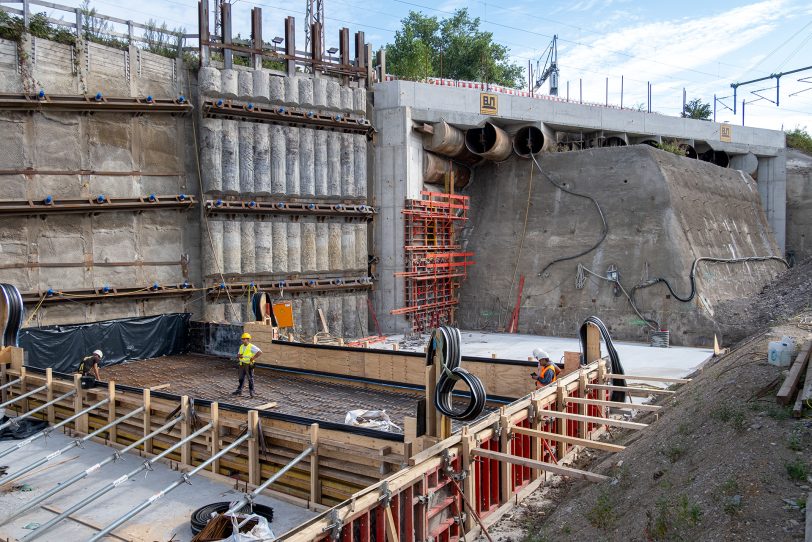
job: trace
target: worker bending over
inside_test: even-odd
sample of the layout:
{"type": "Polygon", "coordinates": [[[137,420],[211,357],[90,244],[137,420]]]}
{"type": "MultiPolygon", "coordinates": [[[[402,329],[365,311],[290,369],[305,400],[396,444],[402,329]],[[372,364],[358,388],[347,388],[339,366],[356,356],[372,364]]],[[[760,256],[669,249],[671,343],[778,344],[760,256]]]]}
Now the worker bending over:
{"type": "Polygon", "coordinates": [[[248,376],[249,394],[252,399],[254,396],[254,368],[255,360],[263,353],[258,347],[250,343],[251,335],[247,333],[243,333],[241,337],[242,343],[238,351],[239,373],[239,383],[236,391],[232,395],[241,396],[246,375],[248,376]]]}
{"type": "Polygon", "coordinates": [[[100,380],[100,375],[98,365],[103,358],[103,354],[101,350],[94,350],[91,355],[83,358],[78,367],[77,372],[84,376],[88,376],[93,375],[96,380],[100,380]]]}
{"type": "Polygon", "coordinates": [[[557,376],[560,370],[551,360],[548,354],[544,350],[537,348],[533,350],[533,355],[538,362],[538,374],[532,372],[531,377],[534,379],[537,389],[552,383],[556,381],[557,376]]]}

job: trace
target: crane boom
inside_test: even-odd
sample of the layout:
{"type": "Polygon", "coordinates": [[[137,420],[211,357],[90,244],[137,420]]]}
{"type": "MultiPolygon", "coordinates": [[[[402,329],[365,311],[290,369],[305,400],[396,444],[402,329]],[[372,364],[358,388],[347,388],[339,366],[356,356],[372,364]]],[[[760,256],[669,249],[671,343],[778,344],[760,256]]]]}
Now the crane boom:
{"type": "Polygon", "coordinates": [[[550,95],[557,96],[558,94],[559,70],[557,60],[557,35],[554,35],[552,40],[548,46],[536,62],[536,71],[539,75],[534,84],[533,92],[537,92],[546,81],[550,80],[550,95]],[[544,61],[543,68],[541,65],[542,58],[544,61]]]}

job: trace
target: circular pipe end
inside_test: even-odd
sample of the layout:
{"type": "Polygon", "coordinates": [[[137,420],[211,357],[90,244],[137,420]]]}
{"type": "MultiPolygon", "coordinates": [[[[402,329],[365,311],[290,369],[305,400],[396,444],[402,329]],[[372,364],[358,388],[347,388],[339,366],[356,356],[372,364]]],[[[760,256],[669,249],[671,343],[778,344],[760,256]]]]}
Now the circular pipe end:
{"type": "Polygon", "coordinates": [[[532,155],[538,154],[542,150],[544,143],[544,136],[541,130],[535,126],[526,126],[519,129],[513,140],[513,150],[519,157],[528,158],[532,155]]]}

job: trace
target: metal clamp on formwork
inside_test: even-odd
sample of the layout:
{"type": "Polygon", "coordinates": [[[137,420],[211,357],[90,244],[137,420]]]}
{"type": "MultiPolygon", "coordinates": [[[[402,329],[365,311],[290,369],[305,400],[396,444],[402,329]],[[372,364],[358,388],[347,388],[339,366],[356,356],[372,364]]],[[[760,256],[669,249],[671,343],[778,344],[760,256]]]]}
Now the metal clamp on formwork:
{"type": "Polygon", "coordinates": [[[337,509],[332,509],[330,512],[330,521],[331,523],[322,529],[322,532],[325,533],[329,531],[329,536],[331,541],[335,542],[340,539],[341,534],[344,524],[340,517],[337,509]]]}
{"type": "Polygon", "coordinates": [[[392,494],[389,485],[388,481],[383,481],[381,485],[380,490],[379,502],[385,507],[389,506],[391,502],[392,494]]]}
{"type": "Polygon", "coordinates": [[[99,92],[91,96],[83,95],[61,95],[0,93],[0,110],[33,112],[38,111],[92,113],[96,112],[115,113],[126,113],[141,115],[146,113],[155,114],[162,114],[183,115],[192,111],[193,107],[182,95],[177,98],[153,98],[149,102],[145,98],[131,97],[108,97],[99,92]]]}
{"type": "Polygon", "coordinates": [[[468,476],[468,471],[464,469],[458,471],[454,470],[451,456],[448,449],[444,450],[442,454],[443,462],[443,472],[445,476],[453,480],[460,481],[464,480],[468,476]]]}

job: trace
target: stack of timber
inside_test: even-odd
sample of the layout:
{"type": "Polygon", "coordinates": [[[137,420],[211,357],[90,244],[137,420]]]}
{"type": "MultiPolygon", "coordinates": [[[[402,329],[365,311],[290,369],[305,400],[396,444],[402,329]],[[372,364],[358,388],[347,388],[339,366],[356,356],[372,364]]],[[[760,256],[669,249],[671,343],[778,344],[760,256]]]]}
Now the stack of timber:
{"type": "Polygon", "coordinates": [[[793,405],[793,416],[800,418],[803,414],[804,406],[809,407],[812,403],[812,363],[809,362],[812,351],[812,340],[805,343],[791,366],[788,374],[776,396],[777,402],[782,405],[793,405]]]}

